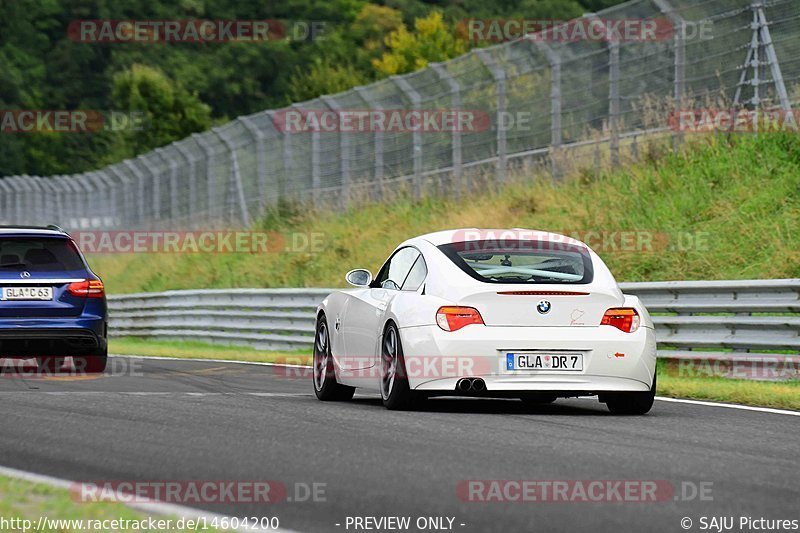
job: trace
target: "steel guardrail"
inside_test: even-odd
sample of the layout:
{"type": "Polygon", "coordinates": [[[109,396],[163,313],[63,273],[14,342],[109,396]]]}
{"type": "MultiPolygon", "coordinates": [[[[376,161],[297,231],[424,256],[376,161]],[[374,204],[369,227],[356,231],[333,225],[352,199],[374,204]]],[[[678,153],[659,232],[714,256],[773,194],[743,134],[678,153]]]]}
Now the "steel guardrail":
{"type": "MultiPolygon", "coordinates": [[[[712,355],[721,358],[753,359],[787,352],[794,359],[800,351],[800,279],[776,280],[698,281],[643,282],[619,284],[625,293],[638,296],[654,317],[660,357],[691,359],[712,355]]],[[[316,307],[325,296],[335,289],[234,289],[173,291],[109,296],[110,332],[113,337],[135,337],[180,340],[193,340],[234,345],[247,345],[266,350],[310,350],[313,341],[316,307]]]]}

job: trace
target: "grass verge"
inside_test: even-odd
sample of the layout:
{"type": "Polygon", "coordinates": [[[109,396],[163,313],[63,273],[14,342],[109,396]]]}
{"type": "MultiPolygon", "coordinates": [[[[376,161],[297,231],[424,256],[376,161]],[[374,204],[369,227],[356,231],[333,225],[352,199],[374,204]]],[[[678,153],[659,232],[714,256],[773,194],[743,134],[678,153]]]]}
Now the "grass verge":
{"type": "Polygon", "coordinates": [[[138,338],[112,338],[109,342],[109,353],[127,355],[137,355],[184,358],[189,359],[216,359],[253,362],[303,364],[310,364],[310,356],[308,351],[266,351],[244,346],[234,346],[214,345],[202,342],[186,341],[149,340],[138,338]]]}
{"type": "Polygon", "coordinates": [[[412,236],[443,229],[466,227],[501,228],[521,227],[562,232],[586,241],[602,256],[618,280],[633,281],[700,279],[800,278],[800,135],[767,134],[758,136],[705,136],[681,153],[643,153],[642,163],[607,173],[580,172],[555,185],[548,177],[520,173],[502,190],[477,192],[456,198],[428,197],[418,200],[400,195],[388,204],[370,204],[340,212],[316,211],[305,205],[283,204],[264,215],[252,229],[278,235],[273,253],[114,253],[90,255],[90,261],[111,294],[200,288],[317,287],[343,287],[345,273],[356,266],[376,270],[396,245],[412,236]]]}
{"type": "Polygon", "coordinates": [[[795,380],[779,381],[760,381],[710,376],[681,376],[671,365],[667,365],[665,361],[659,361],[658,370],[658,394],[667,397],[695,399],[740,404],[744,405],[796,410],[800,411],[800,381],[795,380]]]}
{"type": "MultiPolygon", "coordinates": [[[[670,397],[696,399],[740,404],[745,405],[800,410],[800,381],[771,382],[701,376],[681,376],[667,366],[664,361],[660,361],[658,367],[658,395],[670,397]]],[[[201,358],[258,362],[272,362],[296,364],[310,364],[310,353],[301,351],[287,352],[276,352],[262,351],[247,347],[219,346],[198,342],[154,341],[130,338],[111,340],[110,353],[135,355],[191,358],[201,358]]]]}
{"type": "Polygon", "coordinates": [[[155,521],[164,520],[155,526],[167,525],[165,520],[171,520],[168,527],[158,529],[149,527],[148,516],[120,503],[97,502],[85,503],[74,501],[68,490],[22,480],[0,476],[0,516],[6,523],[0,523],[0,531],[36,531],[40,533],[78,533],[88,531],[112,531],[133,530],[145,532],[175,532],[194,531],[194,529],[178,528],[177,518],[153,517],[155,521]],[[122,522],[111,523],[115,520],[127,520],[130,527],[121,528],[122,522]],[[41,516],[46,519],[37,530],[41,516]]]}

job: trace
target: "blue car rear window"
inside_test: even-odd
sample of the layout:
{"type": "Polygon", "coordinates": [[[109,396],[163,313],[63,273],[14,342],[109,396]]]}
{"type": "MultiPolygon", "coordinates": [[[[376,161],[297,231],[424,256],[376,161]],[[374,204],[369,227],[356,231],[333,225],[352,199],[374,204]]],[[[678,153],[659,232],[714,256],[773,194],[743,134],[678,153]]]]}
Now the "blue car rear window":
{"type": "Polygon", "coordinates": [[[13,270],[33,272],[49,272],[83,270],[85,266],[73,243],[67,239],[59,238],[13,237],[0,237],[0,270],[13,270]]]}

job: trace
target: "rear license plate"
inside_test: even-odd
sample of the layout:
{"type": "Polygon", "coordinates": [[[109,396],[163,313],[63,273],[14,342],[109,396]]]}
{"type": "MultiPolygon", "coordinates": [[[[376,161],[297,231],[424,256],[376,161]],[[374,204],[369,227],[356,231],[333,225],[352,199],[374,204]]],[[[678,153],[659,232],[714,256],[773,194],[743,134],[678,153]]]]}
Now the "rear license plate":
{"type": "Polygon", "coordinates": [[[2,301],[49,301],[53,300],[53,287],[2,287],[2,301]]]}
{"type": "Polygon", "coordinates": [[[569,353],[565,354],[553,353],[533,353],[529,352],[525,353],[516,352],[506,354],[506,370],[531,370],[554,371],[583,371],[583,354],[579,353],[569,353]]]}

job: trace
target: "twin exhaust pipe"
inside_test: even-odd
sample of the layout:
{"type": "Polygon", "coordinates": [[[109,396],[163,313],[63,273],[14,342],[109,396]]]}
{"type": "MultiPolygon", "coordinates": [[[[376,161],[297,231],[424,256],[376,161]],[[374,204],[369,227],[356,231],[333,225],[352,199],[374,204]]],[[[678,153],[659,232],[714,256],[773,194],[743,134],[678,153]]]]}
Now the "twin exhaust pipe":
{"type": "Polygon", "coordinates": [[[485,381],[481,378],[462,378],[457,382],[456,386],[456,390],[460,392],[469,393],[478,393],[486,391],[486,386],[485,381]]]}

